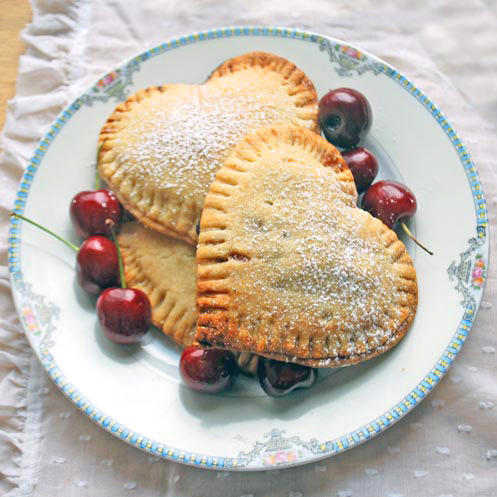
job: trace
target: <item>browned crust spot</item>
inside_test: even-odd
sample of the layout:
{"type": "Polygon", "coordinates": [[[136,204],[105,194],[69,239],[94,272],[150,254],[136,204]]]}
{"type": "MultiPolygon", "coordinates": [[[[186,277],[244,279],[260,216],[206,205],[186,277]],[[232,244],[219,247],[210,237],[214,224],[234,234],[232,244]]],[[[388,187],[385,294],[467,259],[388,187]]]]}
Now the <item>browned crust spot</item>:
{"type": "MultiPolygon", "coordinates": [[[[257,355],[268,358],[284,362],[289,362],[315,368],[336,368],[353,365],[363,361],[371,359],[380,355],[386,352],[395,346],[405,335],[415,317],[415,312],[410,314],[401,327],[392,335],[386,340],[384,344],[372,350],[367,351],[361,354],[345,355],[339,355],[332,358],[312,358],[308,359],[298,358],[290,354],[281,354],[257,352],[257,355]]],[[[198,341],[198,333],[195,338],[197,345],[208,348],[211,347],[232,349],[226,346],[220,341],[214,344],[204,341],[198,341]]]]}

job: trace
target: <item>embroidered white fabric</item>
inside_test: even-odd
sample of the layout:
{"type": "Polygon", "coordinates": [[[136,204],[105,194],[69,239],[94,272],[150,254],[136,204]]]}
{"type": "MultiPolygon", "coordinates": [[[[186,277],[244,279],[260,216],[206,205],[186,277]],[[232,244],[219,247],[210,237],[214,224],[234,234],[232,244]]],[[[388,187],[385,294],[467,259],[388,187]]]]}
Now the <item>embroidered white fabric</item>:
{"type": "Polygon", "coordinates": [[[20,60],[16,97],[9,103],[0,169],[0,494],[11,497],[135,496],[261,496],[296,497],[329,496],[449,497],[497,495],[497,337],[495,333],[496,306],[496,241],[492,240],[493,253],[485,296],[473,330],[457,361],[433,394],[402,421],[373,440],[337,457],[288,470],[255,473],[231,473],[202,470],[158,460],[113,438],[76,410],[54,387],[30,351],[15,312],[10,292],[7,265],[7,221],[21,175],[38,141],[56,114],[74,97],[101,74],[125,58],[176,35],[223,25],[266,24],[304,28],[356,43],[394,65],[430,95],[460,132],[478,167],[489,204],[491,228],[496,229],[497,181],[497,141],[495,136],[497,121],[497,28],[497,3],[487,0],[432,1],[423,3],[381,0],[244,1],[240,0],[125,1],[33,0],[33,21],[22,32],[28,48],[20,60]]]}

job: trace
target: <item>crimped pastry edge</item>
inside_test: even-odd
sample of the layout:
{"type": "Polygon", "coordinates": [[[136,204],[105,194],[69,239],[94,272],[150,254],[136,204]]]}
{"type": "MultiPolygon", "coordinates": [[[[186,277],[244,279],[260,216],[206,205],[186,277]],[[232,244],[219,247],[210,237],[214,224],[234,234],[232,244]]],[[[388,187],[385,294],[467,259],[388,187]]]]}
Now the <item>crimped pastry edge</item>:
{"type": "MultiPolygon", "coordinates": [[[[416,314],[415,312],[409,315],[397,332],[389,337],[385,343],[375,349],[362,354],[355,354],[348,356],[340,356],[330,359],[300,359],[290,355],[276,354],[272,353],[250,352],[259,356],[284,362],[289,362],[313,368],[338,368],[357,364],[366,360],[372,359],[392,349],[396,344],[400,342],[407,332],[416,314]]],[[[208,347],[208,345],[199,343],[200,346],[208,347]]]]}
{"type": "MultiPolygon", "coordinates": [[[[130,96],[123,102],[119,104],[103,126],[99,136],[99,147],[100,151],[98,159],[98,170],[103,179],[107,182],[119,199],[124,208],[130,212],[136,219],[153,230],[166,235],[181,239],[190,244],[195,245],[197,237],[194,225],[189,231],[176,229],[172,224],[167,225],[155,217],[143,213],[140,209],[136,208],[134,204],[139,203],[145,198],[143,194],[139,202],[130,203],[119,186],[116,186],[112,179],[116,171],[113,173],[109,172],[114,163],[114,155],[112,149],[112,138],[119,130],[115,128],[114,123],[121,120],[133,107],[146,99],[165,92],[171,87],[177,85],[161,85],[147,88],[139,91],[130,96]]],[[[168,211],[172,212],[175,208],[170,204],[166,204],[166,209],[161,210],[161,214],[168,211]]]]}
{"type": "Polygon", "coordinates": [[[294,99],[296,107],[309,111],[310,116],[304,119],[311,120],[315,123],[310,129],[319,133],[318,110],[318,97],[313,83],[301,69],[295,64],[283,57],[270,53],[259,51],[254,51],[242,55],[236,56],[221,63],[210,75],[206,81],[209,81],[233,73],[251,68],[257,67],[273,71],[282,75],[284,80],[288,82],[288,93],[294,99]]]}
{"type": "MultiPolygon", "coordinates": [[[[179,345],[183,347],[191,345],[195,334],[196,320],[196,311],[192,318],[192,325],[188,330],[183,326],[178,333],[177,323],[168,326],[168,317],[178,304],[182,304],[177,299],[172,306],[167,316],[162,319],[158,319],[158,311],[162,305],[167,299],[169,292],[165,291],[161,294],[157,295],[157,288],[151,281],[148,275],[140,264],[139,259],[126,242],[126,237],[129,233],[125,232],[128,228],[124,227],[118,235],[118,240],[120,245],[124,266],[124,272],[126,284],[130,287],[136,288],[144,292],[149,299],[152,307],[152,323],[166,335],[171,338],[179,345]]],[[[130,230],[135,222],[125,223],[125,226],[129,224],[130,230]]],[[[185,314],[189,312],[187,306],[182,306],[185,310],[185,314]]],[[[179,240],[175,238],[175,243],[179,240]]]]}

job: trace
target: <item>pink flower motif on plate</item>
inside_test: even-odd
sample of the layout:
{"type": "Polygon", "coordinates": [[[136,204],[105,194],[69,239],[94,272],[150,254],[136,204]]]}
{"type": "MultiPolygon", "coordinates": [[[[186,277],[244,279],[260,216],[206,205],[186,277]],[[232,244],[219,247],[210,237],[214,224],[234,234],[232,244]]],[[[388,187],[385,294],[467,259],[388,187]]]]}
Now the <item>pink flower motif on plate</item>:
{"type": "Polygon", "coordinates": [[[486,268],[485,261],[482,256],[478,254],[475,261],[474,267],[471,274],[472,278],[472,284],[473,288],[477,289],[481,289],[483,286],[485,278],[486,268]]]}

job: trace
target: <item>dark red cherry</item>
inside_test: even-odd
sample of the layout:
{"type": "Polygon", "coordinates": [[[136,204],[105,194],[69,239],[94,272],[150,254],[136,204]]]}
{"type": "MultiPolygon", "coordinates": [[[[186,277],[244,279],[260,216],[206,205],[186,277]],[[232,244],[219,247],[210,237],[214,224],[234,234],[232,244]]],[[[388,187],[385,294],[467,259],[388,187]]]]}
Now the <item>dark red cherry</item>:
{"type": "Polygon", "coordinates": [[[259,360],[257,373],[261,386],[266,393],[273,397],[280,397],[285,395],[298,388],[309,388],[314,384],[317,378],[317,370],[312,368],[300,365],[278,361],[261,357],[259,360]]]}
{"type": "Polygon", "coordinates": [[[390,180],[383,180],[372,185],[367,191],[363,197],[362,202],[362,208],[391,228],[402,218],[413,216],[416,212],[417,208],[417,204],[416,199],[412,191],[404,185],[398,182],[390,180]]]}
{"type": "Polygon", "coordinates": [[[384,180],[376,183],[369,187],[362,199],[362,208],[379,219],[390,228],[394,226],[398,222],[407,235],[419,246],[432,256],[434,254],[418,241],[409,230],[403,219],[415,215],[417,208],[417,203],[413,192],[406,186],[398,182],[390,180],[384,180]]]}
{"type": "Polygon", "coordinates": [[[367,190],[375,178],[378,172],[378,162],[372,153],[364,147],[358,147],[342,152],[342,156],[346,162],[353,175],[358,193],[361,193],[367,190]]]}
{"type": "Polygon", "coordinates": [[[235,357],[232,352],[220,349],[203,349],[191,346],[183,351],[180,361],[180,374],[185,384],[196,391],[210,393],[216,393],[231,387],[240,371],[235,357]]]}
{"type": "Polygon", "coordinates": [[[93,235],[86,239],[81,245],[77,254],[77,260],[76,269],[78,282],[83,289],[90,294],[97,295],[104,289],[110,287],[118,286],[120,282],[118,259],[117,251],[114,243],[106,237],[99,235],[93,235]]]}
{"type": "Polygon", "coordinates": [[[151,304],[146,294],[140,290],[135,288],[108,288],[101,293],[97,301],[97,313],[99,321],[107,338],[116,343],[123,344],[133,344],[139,342],[146,333],[152,324],[151,315],[151,304]]]}
{"type": "Polygon", "coordinates": [[[362,139],[366,136],[370,129],[372,124],[372,113],[370,105],[366,97],[358,91],[350,88],[340,88],[329,91],[326,95],[322,97],[319,103],[319,121],[322,129],[327,139],[334,145],[343,148],[348,148],[357,146],[362,139]]]}
{"type": "Polygon", "coordinates": [[[121,205],[114,194],[107,190],[102,189],[91,191],[83,191],[75,195],[72,200],[70,206],[70,216],[74,226],[79,235],[84,238],[96,234],[110,236],[111,234],[107,219],[111,219],[115,223],[119,223],[122,213],[121,205]]]}
{"type": "Polygon", "coordinates": [[[79,247],[47,228],[34,221],[19,214],[12,213],[11,215],[19,218],[33,225],[49,234],[65,244],[75,252],[77,253],[76,262],[76,272],[78,281],[81,287],[89,293],[95,295],[99,293],[105,288],[118,285],[120,281],[119,262],[117,250],[113,242],[103,236],[97,235],[92,236],[85,240],[79,247]]]}

